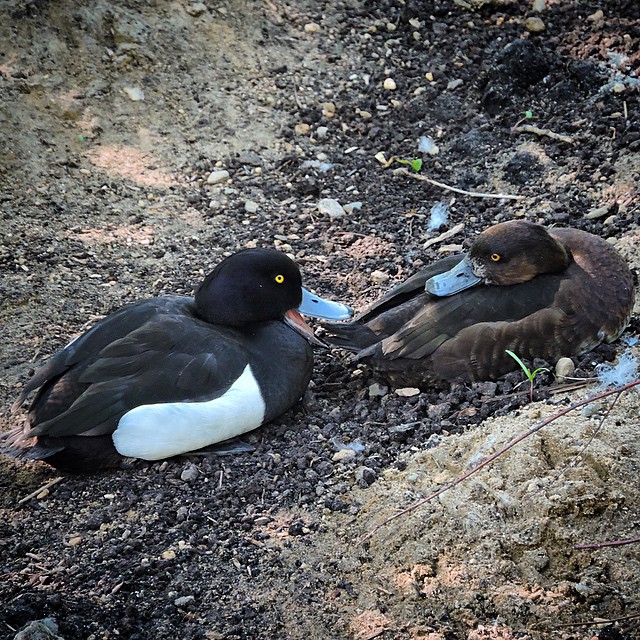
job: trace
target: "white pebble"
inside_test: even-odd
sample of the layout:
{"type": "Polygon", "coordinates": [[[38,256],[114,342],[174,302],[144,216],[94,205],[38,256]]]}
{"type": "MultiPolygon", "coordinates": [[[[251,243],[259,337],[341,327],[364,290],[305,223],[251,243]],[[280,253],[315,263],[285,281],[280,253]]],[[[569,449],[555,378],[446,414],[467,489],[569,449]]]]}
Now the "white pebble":
{"type": "Polygon", "coordinates": [[[245,202],[244,208],[246,212],[251,213],[256,213],[259,207],[258,203],[249,200],[245,202]]]}
{"type": "Polygon", "coordinates": [[[383,85],[384,89],[389,90],[391,91],[396,90],[397,86],[396,82],[391,78],[386,78],[384,81],[383,85]]]}
{"type": "Polygon", "coordinates": [[[358,210],[362,208],[363,203],[359,201],[354,201],[356,202],[351,202],[344,205],[343,208],[347,214],[351,214],[354,210],[358,210]]]}
{"type": "Polygon", "coordinates": [[[344,209],[337,200],[330,198],[325,198],[318,201],[317,208],[320,213],[327,214],[332,219],[343,217],[347,214],[344,209]]]}
{"type": "Polygon", "coordinates": [[[400,388],[395,390],[395,394],[401,397],[410,397],[415,396],[420,394],[420,389],[412,387],[408,387],[404,388],[400,388]]]}
{"type": "Polygon", "coordinates": [[[123,90],[127,95],[131,101],[144,101],[145,97],[144,91],[138,87],[124,87],[123,90]]]}
{"type": "Polygon", "coordinates": [[[207,179],[207,184],[217,184],[225,181],[231,176],[227,170],[217,170],[212,172],[211,172],[207,179]]]}

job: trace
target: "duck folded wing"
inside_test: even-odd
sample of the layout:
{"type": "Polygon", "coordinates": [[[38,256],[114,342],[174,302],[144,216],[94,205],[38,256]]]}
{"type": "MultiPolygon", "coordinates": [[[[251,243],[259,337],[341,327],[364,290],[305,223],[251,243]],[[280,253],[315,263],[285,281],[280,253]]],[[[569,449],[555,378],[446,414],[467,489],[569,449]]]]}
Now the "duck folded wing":
{"type": "MultiPolygon", "coordinates": [[[[421,296],[425,293],[425,284],[431,277],[450,270],[463,259],[464,255],[454,255],[442,259],[410,277],[405,281],[395,286],[380,298],[367,307],[364,311],[356,316],[352,322],[366,322],[390,309],[394,309],[416,297],[421,296]]],[[[337,323],[330,326],[341,326],[337,323]]]]}
{"type": "Polygon", "coordinates": [[[219,334],[206,323],[190,318],[187,332],[182,325],[180,318],[159,315],[125,337],[115,341],[100,351],[94,361],[82,367],[72,362],[60,376],[47,381],[38,394],[48,395],[46,404],[36,400],[30,419],[32,426],[25,437],[37,436],[98,435],[112,433],[123,415],[136,406],[164,402],[187,402],[220,397],[242,372],[243,362],[237,359],[237,345],[227,340],[219,340],[219,334]],[[64,411],[47,416],[47,406],[57,405],[56,396],[63,397],[70,383],[82,391],[64,411]]]}
{"type": "Polygon", "coordinates": [[[120,336],[143,325],[155,317],[172,313],[190,313],[193,306],[193,299],[183,296],[167,296],[159,298],[147,299],[125,305],[101,320],[93,327],[72,341],[63,349],[48,360],[32,377],[25,385],[11,408],[16,411],[31,393],[45,386],[53,380],[57,379],[69,369],[87,361],[87,354],[98,354],[120,336]]]}
{"type": "Polygon", "coordinates": [[[461,261],[462,254],[445,258],[410,277],[390,290],[380,298],[367,307],[350,322],[332,323],[324,323],[323,326],[330,334],[327,340],[330,344],[355,352],[363,350],[399,329],[413,318],[433,298],[424,291],[427,280],[433,276],[448,270],[461,261]]]}

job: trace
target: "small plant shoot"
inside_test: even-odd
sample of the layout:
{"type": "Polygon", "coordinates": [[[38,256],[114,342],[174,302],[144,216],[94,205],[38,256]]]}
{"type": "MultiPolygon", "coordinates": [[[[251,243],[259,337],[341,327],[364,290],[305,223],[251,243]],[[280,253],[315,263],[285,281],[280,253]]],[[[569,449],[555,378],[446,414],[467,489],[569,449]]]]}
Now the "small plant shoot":
{"type": "Polygon", "coordinates": [[[399,158],[395,161],[401,164],[408,165],[410,166],[411,170],[417,173],[421,170],[423,163],[422,159],[418,158],[414,159],[399,159],[399,158]]]}
{"type": "Polygon", "coordinates": [[[533,390],[535,377],[542,372],[547,372],[550,370],[545,367],[539,367],[532,372],[521,359],[520,357],[510,350],[505,350],[507,354],[513,358],[516,361],[523,371],[530,383],[530,401],[533,402],[533,390]]]}

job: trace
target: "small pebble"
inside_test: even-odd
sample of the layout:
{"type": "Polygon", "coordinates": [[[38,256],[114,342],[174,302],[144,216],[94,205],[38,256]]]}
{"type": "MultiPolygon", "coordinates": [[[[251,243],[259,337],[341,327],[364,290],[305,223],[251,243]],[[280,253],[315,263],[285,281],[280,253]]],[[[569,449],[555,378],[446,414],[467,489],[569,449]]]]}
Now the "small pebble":
{"type": "Polygon", "coordinates": [[[138,87],[124,87],[123,89],[131,101],[144,101],[145,97],[144,91],[138,87]]]}
{"type": "Polygon", "coordinates": [[[316,136],[319,140],[323,140],[327,138],[328,134],[328,127],[324,126],[319,126],[316,130],[316,136]]]}
{"type": "Polygon", "coordinates": [[[316,33],[320,32],[321,28],[317,23],[311,22],[310,23],[306,23],[304,26],[304,31],[307,33],[316,33]]]}
{"type": "Polygon", "coordinates": [[[337,200],[330,198],[325,198],[318,201],[317,208],[320,213],[327,214],[332,219],[344,217],[346,213],[344,209],[337,200]]]}
{"type": "Polygon", "coordinates": [[[388,387],[376,382],[375,382],[369,386],[368,391],[369,397],[378,397],[385,396],[388,392],[388,387]]]}
{"type": "Polygon", "coordinates": [[[536,17],[530,17],[525,20],[525,29],[532,33],[537,33],[541,32],[545,30],[545,24],[540,18],[536,17]]]}
{"type": "Polygon", "coordinates": [[[598,22],[602,20],[604,16],[603,12],[600,8],[592,14],[587,17],[587,20],[591,22],[598,22]]]}
{"type": "Polygon", "coordinates": [[[63,640],[63,637],[57,635],[58,631],[58,626],[53,618],[46,618],[44,619],[30,622],[24,627],[14,636],[14,640],[63,640]]]}
{"type": "Polygon", "coordinates": [[[174,605],[179,607],[184,606],[194,601],[195,597],[191,595],[187,596],[183,596],[178,598],[174,600],[174,605]]]}
{"type": "Polygon", "coordinates": [[[192,464],[188,464],[182,472],[180,478],[185,482],[191,482],[198,478],[199,473],[198,468],[192,464]]]}
{"type": "Polygon", "coordinates": [[[352,213],[354,210],[358,210],[362,208],[363,203],[359,201],[356,201],[345,204],[343,207],[344,211],[348,214],[352,213]]]}
{"type": "Polygon", "coordinates": [[[384,89],[391,91],[396,90],[397,86],[396,82],[391,78],[386,78],[384,81],[383,85],[384,89]]]}
{"type": "Polygon", "coordinates": [[[332,460],[335,462],[345,461],[354,459],[356,456],[356,452],[352,449],[346,448],[338,451],[333,455],[332,460]]]}
{"type": "Polygon", "coordinates": [[[571,358],[563,357],[558,360],[555,367],[555,372],[556,380],[560,383],[565,382],[566,378],[572,376],[576,368],[574,363],[571,358]]]}
{"type": "Polygon", "coordinates": [[[388,282],[390,278],[388,274],[380,270],[376,270],[372,272],[370,277],[372,282],[376,284],[384,284],[388,282]]]}
{"type": "Polygon", "coordinates": [[[375,481],[376,477],[375,471],[370,468],[366,466],[361,466],[356,469],[355,474],[355,478],[357,482],[363,481],[365,484],[370,485],[375,481]]]}
{"type": "Polygon", "coordinates": [[[310,124],[304,123],[299,123],[295,125],[294,130],[296,135],[304,135],[308,133],[311,128],[310,124]]]}
{"type": "Polygon", "coordinates": [[[585,215],[585,218],[590,219],[595,219],[600,218],[605,216],[609,213],[610,207],[608,205],[600,207],[589,210],[585,215]]]}
{"type": "Polygon", "coordinates": [[[176,555],[175,551],[173,550],[167,550],[163,552],[161,556],[163,560],[170,560],[175,559],[176,555]]]}
{"type": "Polygon", "coordinates": [[[217,170],[210,173],[207,179],[207,184],[218,184],[225,181],[229,179],[230,175],[227,170],[217,170]]]}
{"type": "Polygon", "coordinates": [[[249,200],[245,202],[244,208],[246,212],[251,213],[255,213],[258,211],[259,205],[255,202],[249,200]]]}
{"type": "Polygon", "coordinates": [[[464,81],[461,79],[456,79],[448,82],[447,89],[449,90],[453,90],[457,88],[462,85],[464,81]]]}
{"type": "Polygon", "coordinates": [[[412,387],[408,387],[404,388],[400,388],[395,390],[395,394],[401,397],[410,397],[415,396],[420,394],[420,389],[412,387]]]}
{"type": "Polygon", "coordinates": [[[533,4],[532,5],[532,10],[536,12],[541,12],[545,10],[546,10],[546,0],[534,0],[533,4]]]}

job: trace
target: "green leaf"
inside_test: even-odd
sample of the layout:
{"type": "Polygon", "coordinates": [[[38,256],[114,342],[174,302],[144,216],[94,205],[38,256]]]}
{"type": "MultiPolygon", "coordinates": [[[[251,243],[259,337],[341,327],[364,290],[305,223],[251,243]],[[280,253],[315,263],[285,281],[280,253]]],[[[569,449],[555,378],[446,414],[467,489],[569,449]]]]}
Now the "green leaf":
{"type": "Polygon", "coordinates": [[[511,350],[505,350],[507,354],[511,356],[519,365],[529,380],[533,381],[534,376],[523,361],[511,350]]]}
{"type": "Polygon", "coordinates": [[[551,371],[547,368],[545,367],[541,367],[536,369],[531,373],[532,378],[534,378],[537,374],[542,372],[546,372],[551,371]]]}
{"type": "Polygon", "coordinates": [[[530,119],[533,118],[533,112],[528,110],[524,112],[524,116],[526,119],[530,119]]]}
{"type": "Polygon", "coordinates": [[[396,158],[396,162],[400,164],[409,165],[414,172],[418,172],[421,170],[423,162],[422,159],[416,158],[418,159],[412,159],[410,160],[406,159],[396,158]]]}

